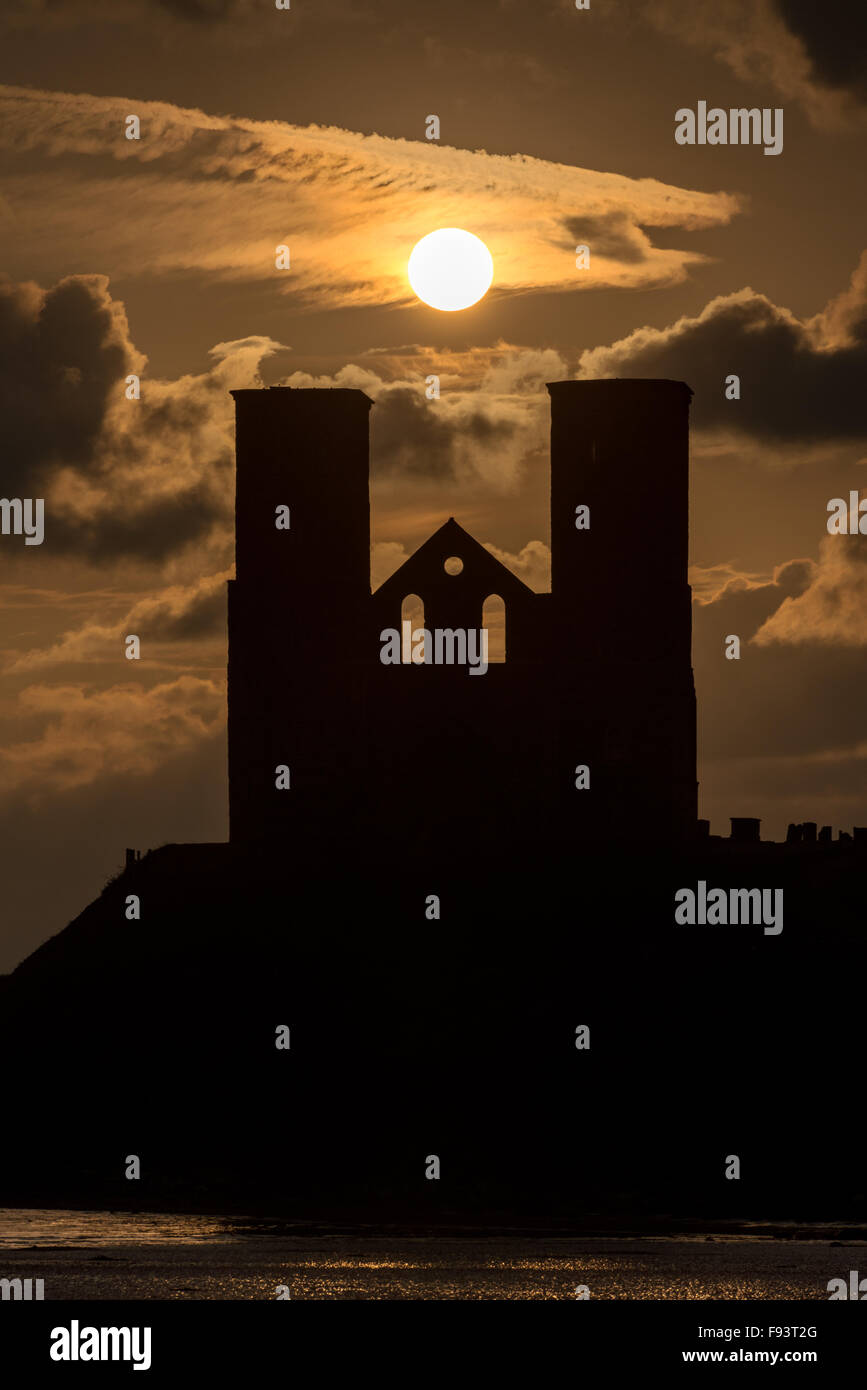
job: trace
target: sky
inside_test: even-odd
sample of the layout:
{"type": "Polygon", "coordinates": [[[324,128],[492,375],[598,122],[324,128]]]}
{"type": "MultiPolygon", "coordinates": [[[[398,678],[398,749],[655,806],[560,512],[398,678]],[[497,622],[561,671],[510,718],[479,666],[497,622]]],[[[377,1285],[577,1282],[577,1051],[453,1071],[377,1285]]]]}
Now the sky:
{"type": "Polygon", "coordinates": [[[672,376],[692,386],[691,555],[701,814],[725,835],[729,816],[760,815],[765,837],[782,838],[788,821],[867,825],[867,540],[827,534],[828,500],[867,488],[867,216],[867,19],[860,7],[797,0],[592,0],[586,11],[565,0],[437,2],[291,0],[290,10],[256,0],[6,0],[0,20],[0,334],[3,496],[46,499],[46,537],[41,547],[0,535],[0,869],[5,890],[0,970],[8,970],[95,897],[131,847],[227,837],[225,583],[233,568],[233,449],[230,389],[266,384],[358,386],[372,396],[373,584],[381,582],[451,514],[536,591],[549,587],[548,380],[601,376],[672,376]],[[406,261],[416,240],[439,226],[463,226],[485,240],[495,260],[494,286],[476,307],[451,315],[421,305],[406,282],[406,261]],[[675,112],[699,105],[782,110],[784,146],[677,144],[675,112]],[[142,661],[125,661],[123,637],[141,635],[142,661]],[[725,660],[725,637],[741,635],[741,661],[725,660]],[[440,401],[424,399],[428,374],[441,377],[440,401]],[[141,376],[141,400],[125,399],[128,374],[141,376]],[[741,400],[725,399],[725,378],[740,376],[741,400]],[[576,268],[576,244],[591,246],[590,268],[576,268]],[[275,248],[290,245],[290,269],[275,268],[275,248]],[[424,138],[429,114],[440,117],[439,141],[424,138]],[[141,140],[125,139],[128,116],[139,117],[141,140]]]}

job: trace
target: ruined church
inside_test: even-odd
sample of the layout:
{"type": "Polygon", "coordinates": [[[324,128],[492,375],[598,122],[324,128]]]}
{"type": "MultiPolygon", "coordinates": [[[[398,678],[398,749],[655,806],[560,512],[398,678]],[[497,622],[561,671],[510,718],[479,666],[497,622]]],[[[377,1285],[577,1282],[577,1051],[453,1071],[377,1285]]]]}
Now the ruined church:
{"type": "Polygon", "coordinates": [[[230,835],[232,842],[333,843],[336,861],[345,840],[424,854],[462,847],[477,856],[542,846],[567,853],[620,843],[679,843],[694,835],[697,821],[696,709],[691,657],[691,593],[688,581],[688,421],[691,389],[678,381],[607,379],[550,383],[551,592],[535,593],[451,517],[373,593],[370,580],[369,423],[372,402],[361,390],[273,388],[236,390],[236,577],[229,581],[229,745],[230,835]],[[412,611],[412,629],[481,629],[499,610],[499,656],[477,680],[460,664],[381,661],[383,630],[397,629],[412,611]]]}

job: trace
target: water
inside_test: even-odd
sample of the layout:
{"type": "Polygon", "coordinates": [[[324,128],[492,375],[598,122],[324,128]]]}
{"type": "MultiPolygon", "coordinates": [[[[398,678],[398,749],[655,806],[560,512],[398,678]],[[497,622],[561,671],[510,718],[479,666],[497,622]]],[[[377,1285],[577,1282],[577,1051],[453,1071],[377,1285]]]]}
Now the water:
{"type": "Polygon", "coordinates": [[[179,1243],[187,1245],[214,1240],[225,1241],[233,1239],[233,1218],[176,1214],[34,1209],[0,1209],[0,1250],[25,1247],[108,1246],[130,1246],[179,1243]]]}
{"type": "Polygon", "coordinates": [[[46,1299],[273,1299],[280,1284],[289,1287],[291,1299],[439,1299],[500,1300],[575,1299],[577,1286],[586,1284],[593,1299],[827,1299],[827,1281],[867,1264],[865,1240],[831,1242],[829,1231],[817,1226],[812,1239],[778,1239],[767,1235],[601,1238],[561,1236],[430,1236],[294,1233],[285,1224],[196,1215],[27,1210],[0,1210],[0,1277],[43,1277],[46,1299]]]}

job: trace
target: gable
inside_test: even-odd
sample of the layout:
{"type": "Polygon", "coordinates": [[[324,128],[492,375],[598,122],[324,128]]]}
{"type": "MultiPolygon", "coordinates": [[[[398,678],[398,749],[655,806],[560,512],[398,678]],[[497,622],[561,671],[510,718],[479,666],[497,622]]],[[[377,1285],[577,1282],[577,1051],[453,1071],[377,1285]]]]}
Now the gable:
{"type": "Polygon", "coordinates": [[[388,602],[414,592],[424,600],[454,596],[482,598],[494,593],[509,601],[524,601],[535,597],[535,593],[451,517],[430,537],[375,591],[374,599],[388,602]],[[453,576],[444,569],[445,561],[453,557],[463,562],[461,572],[453,576]]]}

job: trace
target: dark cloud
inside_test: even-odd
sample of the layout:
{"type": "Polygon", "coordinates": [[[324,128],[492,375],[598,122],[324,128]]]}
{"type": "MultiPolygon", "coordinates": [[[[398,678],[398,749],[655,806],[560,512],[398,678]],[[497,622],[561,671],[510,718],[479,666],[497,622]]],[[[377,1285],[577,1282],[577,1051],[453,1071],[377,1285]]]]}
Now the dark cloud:
{"type": "Polygon", "coordinates": [[[0,282],[0,412],[3,420],[4,446],[3,488],[5,496],[38,495],[39,481],[48,465],[64,462],[85,470],[92,466],[110,395],[141,358],[131,350],[123,308],[111,300],[105,276],[71,276],[47,292],[32,284],[15,285],[4,277],[0,282]]]}
{"type": "Polygon", "coordinates": [[[501,492],[516,488],[529,462],[544,447],[549,427],[548,399],[544,382],[565,377],[569,367],[555,350],[518,347],[501,341],[491,348],[463,350],[398,349],[395,356],[375,356],[376,370],[357,362],[347,364],[331,375],[314,375],[305,371],[292,372],[285,385],[306,388],[336,387],[362,389],[376,403],[371,415],[371,468],[374,478],[412,484],[431,481],[479,485],[501,492]],[[440,381],[440,397],[429,401],[425,392],[429,375],[440,381]]]}
{"type": "Polygon", "coordinates": [[[51,507],[49,540],[53,552],[71,552],[96,564],[105,564],[131,556],[146,562],[160,563],[192,543],[208,535],[215,522],[227,515],[227,505],[221,505],[210,485],[201,481],[192,486],[152,500],[141,506],[123,506],[121,498],[115,497],[92,516],[78,516],[51,507]]]}
{"type": "MultiPolygon", "coordinates": [[[[799,559],[777,569],[772,582],[758,585],[736,580],[728,584],[711,603],[694,605],[693,657],[700,714],[701,762],[730,758],[829,757],[825,782],[833,786],[833,758],[859,746],[864,740],[864,709],[867,702],[867,671],[863,645],[824,642],[810,622],[803,630],[804,640],[798,642],[793,620],[777,621],[776,614],[796,613],[802,605],[810,609],[826,588],[822,578],[823,567],[799,559]],[[726,638],[733,633],[741,638],[741,658],[733,661],[725,656],[726,638]],[[781,628],[779,640],[752,640],[765,623],[770,631],[781,628]]],[[[810,818],[806,808],[798,819],[810,818]]]]}
{"type": "Polygon", "coordinates": [[[497,418],[477,407],[470,407],[459,414],[445,415],[417,389],[406,386],[396,386],[383,391],[371,416],[371,453],[375,472],[446,480],[456,476],[457,450],[459,443],[463,449],[468,442],[487,449],[510,441],[517,427],[511,422],[497,418]]]}
{"type": "Polygon", "coordinates": [[[790,561],[778,568],[770,582],[761,583],[738,577],[731,579],[709,602],[699,605],[702,621],[707,632],[712,620],[719,623],[715,638],[722,644],[726,634],[721,630],[728,624],[727,632],[738,633],[743,643],[752,638],[769,617],[777,611],[786,599],[798,597],[808,589],[817,568],[811,559],[800,559],[790,561]]]}
{"type": "Polygon", "coordinates": [[[571,242],[577,245],[586,243],[590,248],[591,256],[596,255],[626,264],[634,264],[646,261],[649,243],[639,228],[625,216],[617,214],[609,216],[577,216],[566,220],[566,229],[571,242]]]}
{"type": "Polygon", "coordinates": [[[208,581],[189,603],[187,607],[175,612],[170,605],[161,603],[156,613],[150,616],[150,620],[161,641],[187,641],[224,635],[226,628],[226,576],[220,576],[214,584],[208,581]]]}
{"type": "Polygon", "coordinates": [[[47,292],[34,284],[0,283],[0,389],[6,461],[1,485],[6,496],[44,497],[46,509],[46,553],[73,554],[96,564],[130,557],[158,565],[192,545],[216,537],[224,552],[212,557],[225,564],[231,543],[233,451],[231,387],[255,384],[260,359],[279,345],[257,336],[214,347],[215,364],[205,373],[168,382],[147,378],[146,361],[132,343],[123,304],[112,299],[105,276],[69,276],[47,292]],[[140,377],[141,399],[127,400],[125,378],[132,373],[140,377]]]}
{"type": "Polygon", "coordinates": [[[682,319],[664,330],[642,328],[609,347],[584,352],[580,362],[580,376],[664,377],[685,380],[694,389],[693,420],[697,426],[733,428],[768,441],[805,443],[820,440],[855,439],[867,434],[867,399],[863,388],[867,366],[867,258],[865,254],[848,290],[813,320],[803,321],[750,289],[711,301],[698,317],[682,319]],[[734,401],[725,399],[724,382],[732,373],[740,378],[741,399],[734,401]]]}
{"type": "Polygon", "coordinates": [[[701,783],[701,813],[712,819],[716,833],[728,833],[728,815],[763,815],[763,835],[780,838],[788,822],[811,820],[847,829],[866,822],[865,771],[867,760],[863,713],[867,700],[867,666],[863,658],[867,635],[867,563],[861,559],[856,537],[825,537],[818,562],[797,559],[780,566],[766,583],[735,575],[707,602],[694,605],[693,658],[699,709],[699,759],[701,783]],[[726,659],[726,641],[733,634],[741,638],[740,660],[726,659]]]}
{"type": "Polygon", "coordinates": [[[252,7],[249,0],[156,0],[158,7],[182,19],[198,21],[213,19],[224,19],[238,16],[245,11],[249,12],[252,7]]]}
{"type": "Polygon", "coordinates": [[[863,98],[867,96],[867,8],[858,0],[843,0],[834,5],[816,4],[814,0],[775,0],[777,10],[790,30],[802,41],[809,55],[816,78],[829,86],[847,89],[863,98]]]}
{"type": "Polygon", "coordinates": [[[196,22],[237,18],[262,8],[262,0],[113,0],[108,16],[102,0],[5,0],[3,18],[8,23],[40,23],[45,27],[53,22],[67,26],[92,22],[123,22],[137,19],[141,23],[144,12],[162,11],[178,19],[196,22]]]}

